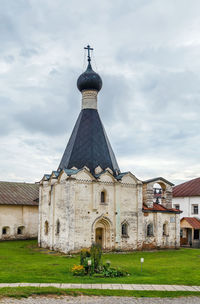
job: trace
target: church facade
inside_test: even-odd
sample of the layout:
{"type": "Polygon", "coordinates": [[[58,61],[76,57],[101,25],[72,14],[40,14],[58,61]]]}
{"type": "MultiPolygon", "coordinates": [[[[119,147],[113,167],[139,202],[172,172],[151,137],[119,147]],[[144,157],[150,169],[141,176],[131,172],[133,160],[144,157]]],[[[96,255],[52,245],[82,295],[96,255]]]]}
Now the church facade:
{"type": "Polygon", "coordinates": [[[93,242],[99,243],[104,250],[137,250],[157,248],[178,248],[180,244],[180,210],[172,209],[172,188],[173,184],[161,177],[145,181],[140,181],[130,172],[121,172],[99,116],[97,108],[97,97],[102,85],[101,77],[91,68],[90,50],[88,46],[88,66],[85,72],[79,76],[77,83],[78,88],[82,94],[82,108],[58,168],[50,174],[45,174],[40,183],[39,204],[39,219],[38,242],[39,246],[56,250],[66,253],[78,251],[82,248],[89,248],[93,242]],[[160,203],[155,202],[154,187],[155,182],[160,185],[162,194],[160,203]]]}

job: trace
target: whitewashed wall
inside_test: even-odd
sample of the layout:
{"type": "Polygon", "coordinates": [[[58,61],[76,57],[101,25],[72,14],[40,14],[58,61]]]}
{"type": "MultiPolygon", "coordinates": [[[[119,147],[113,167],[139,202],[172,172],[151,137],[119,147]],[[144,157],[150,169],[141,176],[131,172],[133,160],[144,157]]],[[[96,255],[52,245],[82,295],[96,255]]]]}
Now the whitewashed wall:
{"type": "Polygon", "coordinates": [[[9,205],[0,205],[0,239],[3,240],[16,239],[20,239],[37,238],[38,234],[38,206],[31,206],[9,205]],[[9,227],[9,233],[5,235],[2,234],[2,231],[3,227],[9,227]],[[19,227],[24,227],[23,232],[23,234],[17,234],[17,228],[19,227]]]}
{"type": "Polygon", "coordinates": [[[174,208],[178,203],[180,206],[180,210],[184,211],[180,214],[180,218],[187,217],[200,217],[200,196],[195,196],[193,197],[173,197],[172,202],[174,208]],[[192,205],[198,205],[198,214],[193,214],[192,211],[192,205]]]}

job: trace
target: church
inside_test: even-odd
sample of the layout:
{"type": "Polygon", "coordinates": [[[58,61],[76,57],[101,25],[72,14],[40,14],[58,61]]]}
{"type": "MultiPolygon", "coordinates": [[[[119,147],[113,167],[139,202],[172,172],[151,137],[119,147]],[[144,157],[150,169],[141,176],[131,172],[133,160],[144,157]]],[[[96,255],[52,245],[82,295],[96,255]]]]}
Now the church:
{"type": "Polygon", "coordinates": [[[86,71],[80,75],[77,81],[77,86],[82,95],[82,107],[79,115],[57,170],[45,175],[40,182],[39,201],[39,219],[38,242],[40,247],[48,248],[66,253],[77,252],[82,248],[88,248],[94,243],[100,244],[104,250],[119,250],[124,251],[165,248],[180,248],[180,210],[172,208],[172,183],[161,177],[141,181],[132,172],[121,172],[114,153],[100,118],[98,110],[98,93],[102,87],[102,78],[92,69],[90,52],[91,48],[87,45],[88,57],[88,65],[86,71]],[[159,194],[160,200],[155,197],[155,184],[160,186],[159,194]]]}

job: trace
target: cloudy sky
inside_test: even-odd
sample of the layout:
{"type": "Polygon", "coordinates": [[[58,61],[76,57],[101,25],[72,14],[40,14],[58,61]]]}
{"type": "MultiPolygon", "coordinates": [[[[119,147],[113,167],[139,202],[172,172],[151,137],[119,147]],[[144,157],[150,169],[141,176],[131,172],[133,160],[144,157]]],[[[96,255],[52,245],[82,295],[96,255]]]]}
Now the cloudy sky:
{"type": "Polygon", "coordinates": [[[200,176],[200,17],[200,0],[103,0],[99,1],[79,0],[2,0],[0,14],[0,166],[0,180],[15,181],[39,181],[43,175],[57,169],[62,155],[80,110],[81,95],[76,86],[76,80],[85,67],[83,47],[89,43],[94,47],[93,67],[103,78],[103,87],[99,95],[99,111],[103,122],[122,171],[131,170],[141,180],[158,176],[162,176],[173,182],[178,183],[200,176]]]}

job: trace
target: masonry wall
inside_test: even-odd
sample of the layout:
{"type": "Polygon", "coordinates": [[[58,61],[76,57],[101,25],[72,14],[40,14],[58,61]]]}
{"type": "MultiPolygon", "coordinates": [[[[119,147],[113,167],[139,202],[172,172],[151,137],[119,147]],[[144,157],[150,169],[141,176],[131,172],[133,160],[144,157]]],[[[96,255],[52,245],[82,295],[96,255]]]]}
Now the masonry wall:
{"type": "Polygon", "coordinates": [[[130,175],[124,176],[121,181],[116,181],[111,174],[104,174],[97,180],[92,177],[89,173],[82,171],[75,175],[70,177],[63,173],[59,179],[51,177],[50,181],[43,181],[40,187],[40,207],[39,236],[38,240],[41,247],[46,247],[67,253],[70,252],[75,252],[83,248],[90,247],[93,242],[96,242],[96,234],[97,228],[103,229],[102,238],[103,248],[109,250],[130,250],[160,248],[172,248],[179,247],[179,235],[180,231],[179,214],[155,212],[143,213],[142,208],[142,183],[130,175]],[[152,222],[154,227],[154,234],[151,238],[146,236],[146,228],[149,222],[152,222]],[[127,235],[122,236],[122,225],[125,222],[127,226],[127,235]],[[163,236],[163,224],[166,223],[168,228],[168,233],[163,236]],[[105,192],[105,202],[101,203],[101,191],[105,192]],[[45,222],[48,222],[48,233],[45,233],[45,222]],[[59,233],[56,229],[59,221],[59,233]]]}
{"type": "Polygon", "coordinates": [[[200,196],[195,196],[191,197],[173,197],[172,201],[173,207],[174,209],[176,204],[180,206],[180,210],[183,211],[180,215],[180,218],[187,217],[200,217],[200,196]],[[198,214],[193,214],[192,209],[192,205],[198,205],[198,214]]]}
{"type": "Polygon", "coordinates": [[[40,206],[39,245],[43,247],[47,247],[65,252],[81,250],[81,248],[90,247],[95,238],[96,229],[99,225],[105,228],[104,242],[105,240],[104,248],[109,250],[114,249],[132,250],[137,248],[138,240],[141,245],[142,226],[138,224],[141,222],[138,218],[138,209],[141,215],[142,206],[142,185],[139,185],[131,179],[123,182],[115,182],[111,176],[105,176],[99,181],[95,181],[83,175],[79,175],[77,179],[71,178],[57,181],[52,179],[50,182],[44,182],[40,189],[40,206]],[[128,228],[128,237],[122,238],[121,234],[121,224],[126,221],[128,228]],[[106,200],[102,204],[100,195],[103,190],[106,195],[106,200]],[[48,233],[45,233],[45,222],[48,222],[48,233]],[[57,224],[58,220],[60,224],[60,230],[57,234],[57,224]]]}
{"type": "Polygon", "coordinates": [[[9,205],[1,205],[0,208],[0,240],[26,239],[33,238],[37,238],[38,232],[38,206],[31,206],[9,205]],[[18,228],[21,227],[22,234],[18,234],[18,228]],[[3,229],[5,228],[7,233],[3,235],[3,229]]]}
{"type": "Polygon", "coordinates": [[[143,216],[143,228],[144,226],[143,235],[143,244],[142,248],[144,249],[163,248],[179,248],[180,246],[180,223],[179,214],[155,212],[150,212],[152,213],[144,213],[143,216]],[[147,232],[147,225],[149,224],[153,224],[153,235],[148,237],[147,232]],[[167,226],[166,233],[164,236],[163,231],[163,225],[166,224],[167,226]]]}

